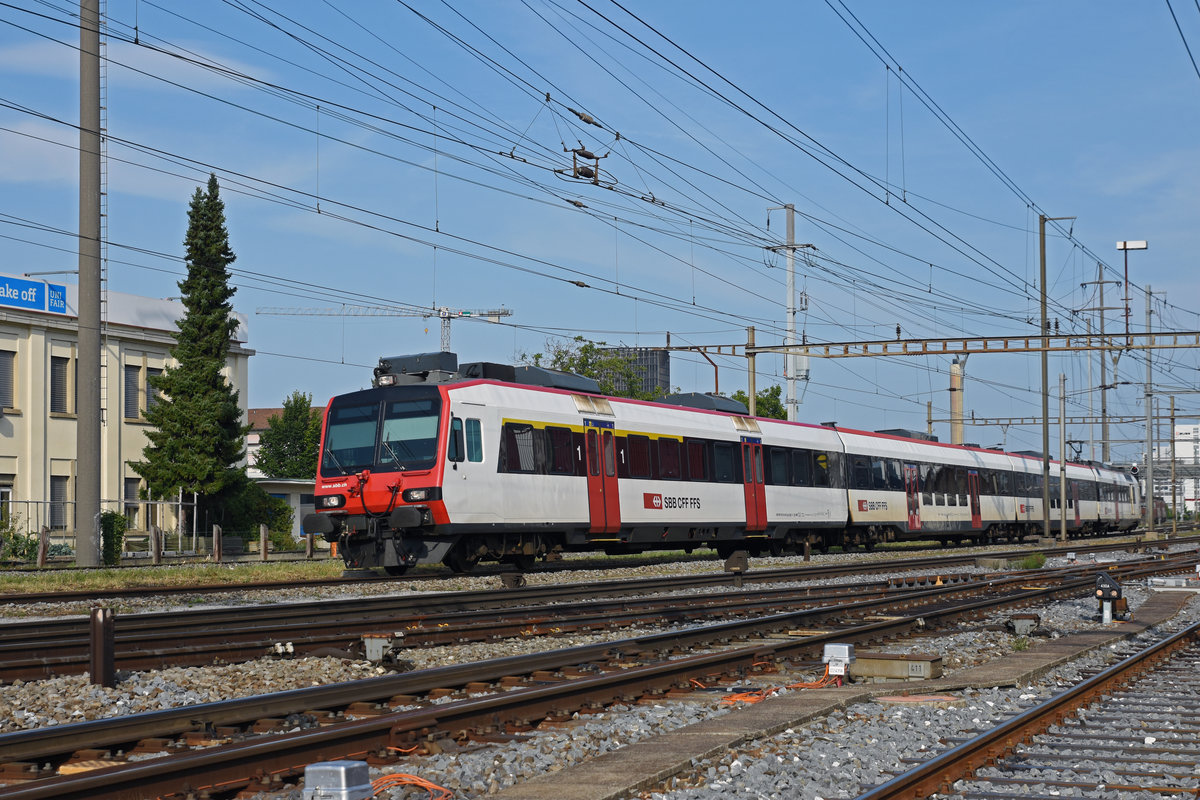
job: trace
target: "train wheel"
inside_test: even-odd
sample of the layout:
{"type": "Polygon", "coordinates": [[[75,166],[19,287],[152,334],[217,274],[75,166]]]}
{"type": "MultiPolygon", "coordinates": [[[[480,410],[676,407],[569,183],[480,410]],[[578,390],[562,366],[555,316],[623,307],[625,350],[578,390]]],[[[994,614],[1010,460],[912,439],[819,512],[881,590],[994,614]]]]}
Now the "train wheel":
{"type": "Polygon", "coordinates": [[[477,562],[477,559],[468,556],[464,553],[463,548],[457,547],[452,547],[443,559],[443,563],[453,572],[458,573],[466,573],[471,571],[477,562]]]}
{"type": "Polygon", "coordinates": [[[408,565],[384,565],[384,570],[389,576],[398,577],[404,575],[408,569],[408,565]]]}

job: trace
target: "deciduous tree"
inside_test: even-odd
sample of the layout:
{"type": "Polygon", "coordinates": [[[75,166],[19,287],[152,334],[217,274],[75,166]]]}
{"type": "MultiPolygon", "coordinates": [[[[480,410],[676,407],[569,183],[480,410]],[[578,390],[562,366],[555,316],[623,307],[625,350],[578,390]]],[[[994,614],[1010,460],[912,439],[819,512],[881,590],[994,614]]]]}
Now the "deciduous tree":
{"type": "Polygon", "coordinates": [[[552,340],[546,342],[546,353],[522,354],[520,360],[531,364],[574,373],[595,379],[602,394],[646,400],[655,400],[663,395],[661,389],[649,392],[641,390],[644,368],[638,365],[633,355],[610,347],[606,343],[588,341],[577,335],[570,343],[552,340]]]}
{"type": "MultiPolygon", "coordinates": [[[[787,419],[786,409],[781,398],[782,392],[781,386],[776,385],[756,391],[756,406],[755,410],[756,416],[783,420],[787,419]]],[[[739,390],[732,395],[732,399],[741,402],[749,408],[749,398],[747,392],[743,390],[739,390]]]]}
{"type": "Polygon", "coordinates": [[[311,407],[311,396],[295,390],[285,401],[282,413],[268,418],[268,428],[260,434],[260,445],[256,459],[256,465],[267,477],[309,479],[315,477],[317,463],[322,414],[320,410],[311,407]]]}

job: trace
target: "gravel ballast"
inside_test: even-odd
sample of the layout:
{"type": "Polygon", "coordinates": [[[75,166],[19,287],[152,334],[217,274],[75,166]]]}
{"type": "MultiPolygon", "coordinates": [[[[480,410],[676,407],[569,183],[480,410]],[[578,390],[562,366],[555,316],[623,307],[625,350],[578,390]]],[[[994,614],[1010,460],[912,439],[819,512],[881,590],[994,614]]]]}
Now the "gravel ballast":
{"type": "MultiPolygon", "coordinates": [[[[723,797],[816,799],[853,797],[891,772],[904,770],[900,758],[929,756],[946,736],[964,736],[1045,698],[1078,679],[1080,672],[1119,658],[1118,650],[1099,652],[1059,668],[1032,685],[1015,689],[980,689],[956,694],[957,703],[938,706],[897,706],[876,702],[856,705],[811,724],[745,746],[709,762],[697,763],[694,773],[641,796],[657,800],[696,800],[723,797]]],[[[306,657],[291,659],[263,659],[247,664],[120,674],[115,690],[90,686],[85,675],[0,685],[0,730],[9,731],[189,705],[374,676],[381,672],[374,664],[343,659],[306,657]]],[[[537,775],[556,771],[677,728],[729,712],[717,694],[699,693],[693,699],[652,706],[613,707],[601,715],[574,720],[565,727],[545,729],[528,739],[474,750],[406,760],[389,771],[410,772],[455,791],[455,798],[483,798],[537,775]]],[[[998,615],[967,629],[920,637],[875,648],[888,652],[941,652],[947,674],[997,658],[1029,644],[1002,628],[1007,615],[998,615]]],[[[610,632],[439,647],[409,651],[404,657],[421,668],[570,646],[615,638],[610,632]]],[[[1040,616],[1039,634],[1050,637],[1098,627],[1095,601],[1089,597],[1028,609],[1040,616]]],[[[344,589],[302,592],[252,592],[245,602],[314,602],[349,595],[344,589]]],[[[1200,602],[1192,601],[1168,628],[1200,619],[1200,602]]],[[[496,578],[464,578],[453,590],[494,587],[496,578]]],[[[1150,593],[1132,583],[1124,588],[1132,610],[1150,593]]],[[[392,789],[379,796],[396,798],[424,796],[424,791],[392,789]]],[[[603,571],[595,575],[574,573],[568,581],[626,577],[603,571]]],[[[687,571],[717,571],[720,564],[691,562],[681,565],[687,571]]],[[[770,559],[764,568],[790,566],[787,559],[770,559]]],[[[531,575],[531,580],[562,581],[562,576],[531,575]]],[[[409,592],[399,580],[391,591],[409,592]]],[[[615,636],[651,632],[639,628],[615,636]]]]}

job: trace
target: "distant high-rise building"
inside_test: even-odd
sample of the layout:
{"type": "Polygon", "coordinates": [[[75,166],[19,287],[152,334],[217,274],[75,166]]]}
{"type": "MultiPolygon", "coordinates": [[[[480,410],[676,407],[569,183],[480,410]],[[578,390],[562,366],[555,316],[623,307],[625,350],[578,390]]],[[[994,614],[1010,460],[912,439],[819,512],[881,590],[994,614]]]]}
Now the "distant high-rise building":
{"type": "MultiPolygon", "coordinates": [[[[641,392],[648,394],[654,393],[657,388],[663,395],[670,393],[670,352],[665,350],[634,347],[607,348],[607,350],[631,359],[633,363],[641,372],[641,382],[637,389],[641,392]]],[[[629,388],[625,383],[623,376],[614,376],[617,393],[623,393],[629,388]]]]}
{"type": "Polygon", "coordinates": [[[1200,477],[1196,477],[1200,470],[1200,425],[1177,425],[1174,432],[1176,480],[1173,494],[1170,479],[1170,466],[1171,448],[1170,443],[1161,444],[1155,448],[1155,472],[1156,494],[1163,496],[1169,506],[1174,495],[1181,511],[1196,511],[1200,495],[1200,477]]]}

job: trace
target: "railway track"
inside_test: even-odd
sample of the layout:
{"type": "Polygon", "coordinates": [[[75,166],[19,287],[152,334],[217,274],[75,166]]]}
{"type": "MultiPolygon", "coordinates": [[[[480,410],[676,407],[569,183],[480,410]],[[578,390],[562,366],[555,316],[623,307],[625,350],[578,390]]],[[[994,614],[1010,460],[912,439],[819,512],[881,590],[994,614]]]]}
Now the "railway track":
{"type": "MultiPolygon", "coordinates": [[[[125,670],[242,661],[264,656],[277,646],[290,654],[332,654],[356,657],[361,651],[361,635],[387,633],[411,646],[495,638],[506,635],[533,635],[539,629],[608,627],[623,620],[627,625],[674,605],[694,605],[704,601],[676,599],[638,602],[637,608],[625,609],[630,597],[700,589],[715,590],[750,585],[763,595],[765,603],[804,600],[803,591],[787,590],[783,593],[762,589],[774,583],[799,582],[877,572],[881,566],[876,562],[755,571],[746,575],[722,573],[530,587],[502,592],[482,591],[360,598],[335,601],[119,615],[114,620],[113,656],[115,668],[125,670]],[[618,602],[571,610],[571,603],[618,597],[618,602]]],[[[0,648],[0,680],[34,679],[59,674],[78,674],[88,670],[92,648],[88,620],[79,616],[5,623],[0,648]]],[[[976,562],[980,556],[964,555],[888,561],[889,568],[907,571],[942,570],[976,562]]],[[[742,609],[763,608],[763,602],[743,597],[742,609]]]]}
{"type": "MultiPolygon", "coordinates": [[[[442,741],[490,741],[525,730],[541,719],[563,719],[578,710],[601,709],[608,703],[686,691],[693,679],[712,685],[779,669],[805,669],[827,641],[865,642],[907,633],[920,626],[943,626],[1002,607],[1041,602],[1058,594],[1090,593],[1094,576],[1063,574],[1058,585],[1029,588],[1024,576],[987,582],[986,597],[963,597],[969,586],[940,586],[905,594],[903,612],[889,599],[870,600],[729,622],[574,649],[196,707],[0,736],[0,752],[13,759],[0,774],[22,784],[0,788],[0,798],[182,797],[203,790],[217,797],[246,788],[277,788],[307,760],[344,756],[369,757],[382,764],[396,759],[396,748],[429,750],[442,741]],[[275,736],[247,738],[246,728],[263,731],[296,725],[288,716],[308,709],[315,727],[275,736]],[[129,764],[111,755],[118,747],[126,753],[166,752],[175,754],[129,764]],[[96,769],[72,776],[42,766],[67,764],[100,761],[96,769]],[[779,637],[781,630],[836,624],[827,634],[779,637]],[[196,752],[160,740],[183,731],[184,741],[216,745],[196,752]],[[426,697],[449,697],[453,701],[434,704],[418,700],[423,690],[426,697]],[[887,619],[862,621],[863,616],[886,611],[887,619]],[[95,750],[77,753],[80,742],[89,742],[95,750]]],[[[1121,572],[1131,577],[1165,569],[1191,569],[1190,560],[1170,567],[1164,563],[1123,567],[1121,572]]]]}
{"type": "Polygon", "coordinates": [[[1200,730],[1200,626],[1199,622],[1115,664],[1048,701],[1020,713],[1008,721],[948,749],[940,755],[860,795],[857,800],[905,800],[935,795],[970,800],[1060,795],[1068,791],[1092,797],[1126,793],[1167,798],[1200,796],[1200,776],[1196,771],[1200,730]]]}
{"type": "MultiPolygon", "coordinates": [[[[448,570],[431,570],[411,573],[399,578],[378,574],[358,574],[333,578],[308,579],[300,581],[266,581],[239,583],[201,583],[185,585],[149,585],[98,590],[13,592],[0,592],[0,605],[22,605],[48,603],[106,603],[119,600],[146,597],[164,598],[219,595],[223,593],[298,589],[352,587],[358,585],[397,583],[434,585],[448,579],[463,577],[448,570]]],[[[1003,558],[1018,559],[1036,552],[1049,556],[1074,552],[1078,554],[1099,553],[1136,547],[1155,546],[1153,542],[1142,543],[1130,542],[1126,537],[1117,537],[1121,541],[1073,542],[1063,546],[1039,547],[958,555],[941,548],[931,548],[942,555],[926,557],[932,560],[944,558],[949,566],[969,562],[979,558],[1003,558]]],[[[636,559],[624,558],[618,561],[611,559],[589,559],[540,562],[532,573],[562,573],[610,568],[627,568],[661,564],[663,559],[636,559]]],[[[513,569],[478,569],[470,573],[469,577],[486,578],[513,574],[513,569]]],[[[1169,540],[1174,544],[1200,544],[1200,535],[1185,535],[1169,540]]],[[[688,556],[686,560],[718,562],[717,556],[688,556]]]]}
{"type": "MultiPolygon", "coordinates": [[[[596,584],[575,587],[573,592],[531,590],[514,595],[462,593],[433,602],[421,596],[338,603],[337,607],[288,604],[255,608],[249,615],[241,609],[117,616],[113,646],[115,668],[126,670],[242,661],[269,655],[333,655],[363,658],[363,634],[384,637],[405,649],[438,645],[618,628],[644,623],[681,625],[699,616],[722,618],[740,614],[765,613],[784,606],[805,607],[842,599],[851,592],[862,599],[932,584],[959,584],[986,578],[980,574],[908,575],[904,577],[839,587],[791,587],[687,594],[674,593],[697,586],[688,578],[621,583],[618,587],[596,584]],[[594,599],[615,594],[618,599],[594,599]]],[[[15,623],[4,627],[5,637],[0,644],[0,680],[35,679],[52,675],[81,674],[90,668],[92,647],[87,625],[79,620],[15,623]]]]}

